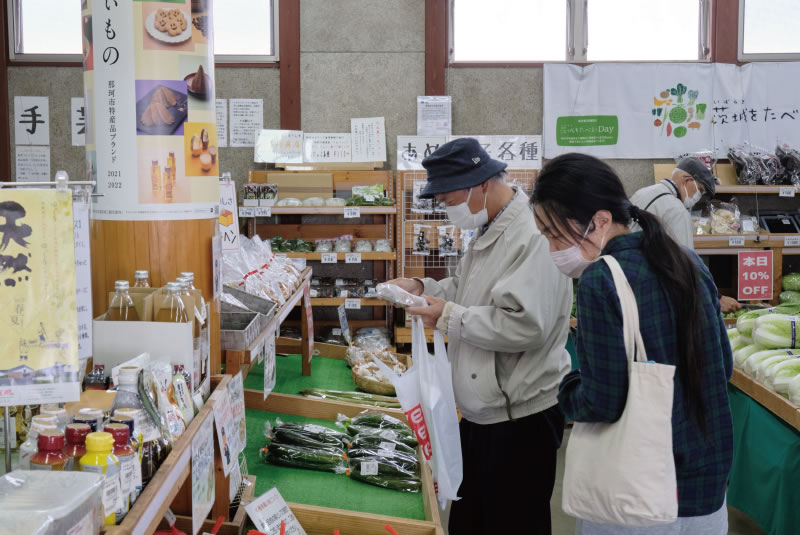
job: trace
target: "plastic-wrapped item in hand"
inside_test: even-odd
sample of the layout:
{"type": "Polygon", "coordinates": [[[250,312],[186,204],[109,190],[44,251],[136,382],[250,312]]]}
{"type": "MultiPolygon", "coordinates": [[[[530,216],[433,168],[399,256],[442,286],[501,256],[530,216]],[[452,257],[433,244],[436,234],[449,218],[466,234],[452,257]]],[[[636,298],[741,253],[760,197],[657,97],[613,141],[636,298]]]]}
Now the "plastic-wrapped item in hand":
{"type": "Polygon", "coordinates": [[[416,307],[427,306],[427,302],[423,296],[416,296],[410,293],[396,285],[388,283],[379,283],[376,288],[378,297],[395,305],[402,308],[409,307],[416,307]]]}

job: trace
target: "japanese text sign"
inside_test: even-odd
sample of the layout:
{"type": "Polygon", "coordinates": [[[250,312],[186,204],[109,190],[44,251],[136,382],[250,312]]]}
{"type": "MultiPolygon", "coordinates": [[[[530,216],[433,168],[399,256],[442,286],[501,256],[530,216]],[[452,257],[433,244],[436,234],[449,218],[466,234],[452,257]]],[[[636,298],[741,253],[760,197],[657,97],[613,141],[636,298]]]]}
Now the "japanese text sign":
{"type": "Polygon", "coordinates": [[[738,300],[771,300],[773,295],[773,251],[740,251],[738,255],[738,300]]]}

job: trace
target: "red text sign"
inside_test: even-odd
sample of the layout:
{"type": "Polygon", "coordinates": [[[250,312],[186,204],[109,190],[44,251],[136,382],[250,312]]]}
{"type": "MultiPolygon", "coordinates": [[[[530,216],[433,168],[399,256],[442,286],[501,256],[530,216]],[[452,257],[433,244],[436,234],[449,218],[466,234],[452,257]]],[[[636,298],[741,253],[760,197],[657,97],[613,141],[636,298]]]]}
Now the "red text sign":
{"type": "Polygon", "coordinates": [[[771,300],[773,296],[773,251],[740,251],[738,255],[738,300],[771,300]]]}

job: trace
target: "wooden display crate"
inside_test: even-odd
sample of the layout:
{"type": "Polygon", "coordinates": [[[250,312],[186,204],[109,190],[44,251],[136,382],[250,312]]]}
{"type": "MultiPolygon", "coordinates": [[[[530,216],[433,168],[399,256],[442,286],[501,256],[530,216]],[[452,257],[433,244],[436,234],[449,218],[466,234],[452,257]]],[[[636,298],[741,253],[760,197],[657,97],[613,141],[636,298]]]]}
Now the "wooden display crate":
{"type": "Polygon", "coordinates": [[[792,427],[800,431],[800,407],[791,402],[787,399],[779,394],[769,389],[765,386],[738,369],[734,369],[731,383],[792,427]]]}

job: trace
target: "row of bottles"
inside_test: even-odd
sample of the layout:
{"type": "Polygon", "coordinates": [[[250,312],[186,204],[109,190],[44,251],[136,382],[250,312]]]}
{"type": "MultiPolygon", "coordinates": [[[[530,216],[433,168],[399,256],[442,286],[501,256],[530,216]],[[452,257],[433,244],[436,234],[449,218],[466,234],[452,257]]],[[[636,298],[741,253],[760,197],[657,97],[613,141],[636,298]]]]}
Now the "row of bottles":
{"type": "MultiPolygon", "coordinates": [[[[204,318],[204,304],[201,299],[200,307],[194,306],[194,310],[189,310],[183,297],[191,297],[190,291],[195,290],[193,272],[181,272],[180,277],[174,282],[167,283],[164,294],[161,298],[160,306],[154,320],[158,322],[187,322],[195,315],[200,318],[204,318]]],[[[110,306],[104,317],[105,321],[139,321],[140,319],[129,292],[129,281],[119,280],[115,282],[115,293],[110,306]]],[[[138,270],[136,274],[134,288],[149,288],[149,273],[144,270],[138,270]]]]}
{"type": "Polygon", "coordinates": [[[153,197],[168,202],[172,202],[174,198],[174,192],[176,188],[176,161],[174,152],[169,152],[166,164],[163,169],[163,174],[160,164],[158,160],[152,160],[151,169],[151,186],[153,197]]]}

